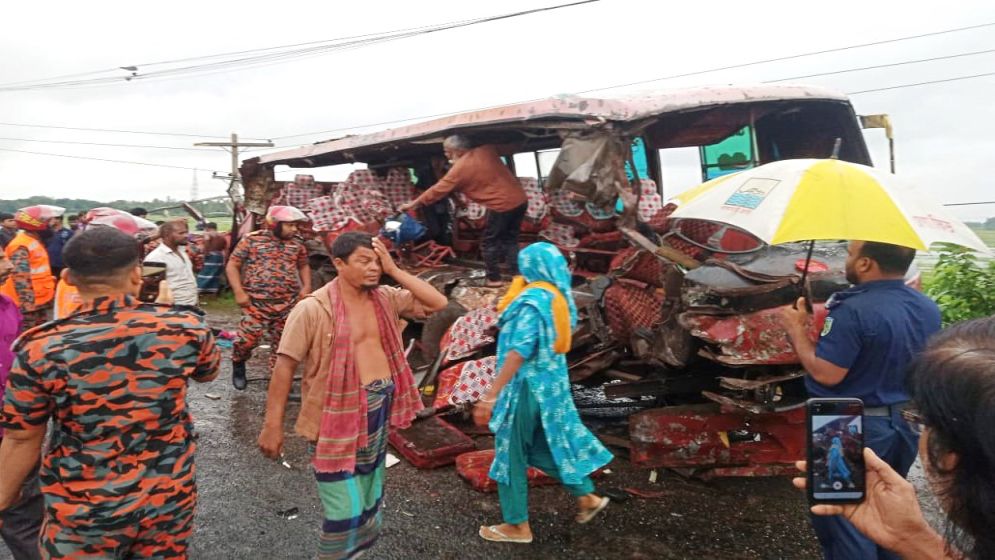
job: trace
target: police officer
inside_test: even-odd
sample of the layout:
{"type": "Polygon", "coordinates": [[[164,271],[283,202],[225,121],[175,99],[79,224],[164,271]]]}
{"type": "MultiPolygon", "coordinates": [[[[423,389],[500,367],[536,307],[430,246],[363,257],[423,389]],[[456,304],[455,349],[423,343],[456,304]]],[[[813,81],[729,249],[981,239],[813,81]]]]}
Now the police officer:
{"type": "Polygon", "coordinates": [[[264,334],[268,332],[271,339],[270,369],[275,364],[276,352],[287,316],[299,299],[311,292],[311,274],[307,252],[303,242],[297,238],[298,224],[309,220],[303,212],[291,206],[271,206],[266,215],[266,229],[252,233],[240,240],[231,254],[226,270],[227,277],[237,303],[243,309],[232,356],[233,386],[242,391],[246,386],[246,362],[264,334]]]}
{"type": "Polygon", "coordinates": [[[25,330],[32,328],[48,320],[55,292],[55,280],[51,267],[46,245],[55,233],[51,227],[52,220],[63,216],[64,208],[46,205],[35,205],[18,210],[15,214],[14,219],[20,231],[7,245],[4,250],[7,258],[14,266],[14,272],[0,288],[0,293],[15,301],[23,317],[25,330]]]}
{"type": "MultiPolygon", "coordinates": [[[[799,299],[795,309],[785,308],[781,320],[807,374],[805,381],[810,396],[824,398],[860,398],[865,404],[864,442],[904,477],[917,456],[918,437],[901,417],[901,410],[910,397],[906,391],[906,369],[913,356],[924,350],[928,338],[941,328],[940,310],[932,300],[905,284],[904,278],[915,256],[915,249],[871,241],[850,241],[846,263],[846,277],[854,286],[833,296],[827,303],[829,313],[817,342],[807,337],[808,318],[804,298],[799,299]]],[[[864,537],[843,517],[812,517],[814,528],[827,560],[889,559],[898,557],[864,537]]]]}

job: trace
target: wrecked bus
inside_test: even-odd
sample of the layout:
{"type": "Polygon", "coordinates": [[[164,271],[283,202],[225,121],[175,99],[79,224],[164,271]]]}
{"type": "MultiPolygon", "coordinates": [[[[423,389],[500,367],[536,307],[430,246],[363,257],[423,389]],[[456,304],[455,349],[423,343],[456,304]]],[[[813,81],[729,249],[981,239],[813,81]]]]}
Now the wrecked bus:
{"type": "MultiPolygon", "coordinates": [[[[362,229],[377,233],[399,208],[444,174],[441,143],[447,135],[460,133],[478,144],[495,144],[530,198],[520,240],[523,244],[543,239],[557,245],[570,260],[575,278],[575,296],[582,315],[568,359],[581,415],[600,419],[598,433],[607,443],[627,449],[633,463],[705,476],[756,476],[790,472],[805,448],[802,370],[777,320],[778,310],[806,292],[814,303],[813,338],[825,317],[825,300],[847,286],[843,273],[846,250],[842,243],[818,243],[805,286],[801,286],[801,246],[768,246],[742,231],[715,222],[673,219],[665,162],[669,150],[697,151],[700,181],[781,159],[829,157],[839,142],[838,158],[861,164],[871,164],[858,119],[846,96],[822,88],[796,85],[760,85],[693,88],[611,98],[565,96],[457,114],[399,128],[331,140],[247,159],[241,164],[246,209],[258,217],[273,201],[292,201],[310,213],[316,234],[328,244],[343,231],[362,229]],[[365,163],[342,182],[315,189],[313,181],[276,181],[275,167],[310,168],[365,163]]],[[[485,288],[478,256],[485,209],[456,197],[421,217],[431,227],[423,239],[394,248],[403,261],[446,291],[452,302],[447,310],[405,334],[418,344],[438,411],[473,401],[493,373],[497,290],[485,288]]]]}

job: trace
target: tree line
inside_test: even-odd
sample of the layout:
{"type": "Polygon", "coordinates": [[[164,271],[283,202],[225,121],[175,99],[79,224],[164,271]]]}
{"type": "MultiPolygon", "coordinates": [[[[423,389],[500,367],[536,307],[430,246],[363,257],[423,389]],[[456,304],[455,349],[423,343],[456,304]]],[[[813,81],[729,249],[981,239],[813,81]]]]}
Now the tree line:
{"type": "MultiPolygon", "coordinates": [[[[12,213],[23,207],[41,204],[58,206],[66,209],[67,214],[82,212],[98,207],[109,207],[126,211],[137,207],[141,207],[150,210],[157,208],[175,205],[182,202],[171,198],[162,199],[156,198],[149,200],[142,201],[128,200],[117,200],[109,202],[72,198],[55,198],[43,196],[33,196],[26,198],[7,200],[0,200],[0,212],[12,213]]],[[[221,213],[229,213],[224,200],[208,202],[200,203],[195,205],[200,211],[206,214],[221,213]]]]}

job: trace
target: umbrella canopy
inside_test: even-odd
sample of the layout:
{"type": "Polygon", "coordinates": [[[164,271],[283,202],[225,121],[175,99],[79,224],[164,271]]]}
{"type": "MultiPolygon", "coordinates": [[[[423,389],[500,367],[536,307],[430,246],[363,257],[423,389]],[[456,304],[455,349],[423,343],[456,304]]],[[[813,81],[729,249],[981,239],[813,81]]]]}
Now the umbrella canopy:
{"type": "Polygon", "coordinates": [[[989,249],[974,232],[926,193],[900,180],[897,176],[866,166],[833,159],[798,159],[773,162],[756,168],[717,178],[683,193],[674,199],[679,206],[671,218],[691,218],[725,223],[742,229],[773,245],[797,241],[841,239],[882,242],[923,250],[937,243],[950,243],[987,253],[989,249]]]}

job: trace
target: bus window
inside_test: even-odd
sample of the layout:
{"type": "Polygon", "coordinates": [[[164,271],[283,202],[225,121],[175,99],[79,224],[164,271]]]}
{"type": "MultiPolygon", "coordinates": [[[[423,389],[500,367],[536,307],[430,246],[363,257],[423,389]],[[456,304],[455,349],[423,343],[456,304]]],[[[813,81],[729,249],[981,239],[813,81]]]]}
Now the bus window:
{"type": "MultiPolygon", "coordinates": [[[[644,140],[640,137],[634,140],[631,145],[632,159],[639,177],[642,179],[646,179],[650,178],[649,173],[649,167],[644,140]]],[[[627,177],[630,181],[634,179],[630,163],[626,161],[626,173],[627,177]]]]}
{"type": "Polygon", "coordinates": [[[558,147],[557,149],[545,150],[537,152],[535,156],[541,180],[543,184],[550,174],[561,150],[558,147]]]}
{"type": "Polygon", "coordinates": [[[684,147],[680,148],[671,148],[659,150],[661,174],[661,190],[663,198],[667,200],[701,183],[701,160],[699,147],[684,147]]]}
{"type": "Polygon", "coordinates": [[[702,177],[704,181],[710,180],[720,176],[751,168],[755,165],[751,128],[746,126],[718,143],[701,147],[701,167],[702,177]]]}
{"type": "Polygon", "coordinates": [[[532,152],[515,153],[513,157],[515,173],[518,177],[539,178],[538,170],[535,158],[532,152]]]}

